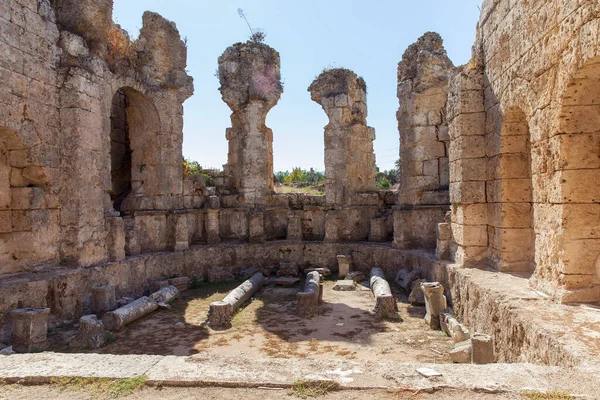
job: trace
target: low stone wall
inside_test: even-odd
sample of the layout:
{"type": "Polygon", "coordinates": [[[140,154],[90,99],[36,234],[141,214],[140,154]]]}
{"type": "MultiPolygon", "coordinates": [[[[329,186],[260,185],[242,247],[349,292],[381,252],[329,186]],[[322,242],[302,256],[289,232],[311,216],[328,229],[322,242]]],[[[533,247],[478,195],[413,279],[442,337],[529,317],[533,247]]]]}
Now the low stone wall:
{"type": "Polygon", "coordinates": [[[427,271],[427,279],[442,282],[446,290],[446,295],[458,319],[469,327],[470,331],[488,334],[493,337],[497,362],[512,363],[531,363],[555,366],[598,365],[597,355],[600,350],[600,344],[597,339],[600,334],[600,311],[596,308],[580,305],[564,305],[553,302],[546,296],[530,288],[527,277],[500,273],[495,271],[467,268],[441,261],[435,261],[427,271]]]}
{"type": "Polygon", "coordinates": [[[162,280],[174,276],[186,276],[197,277],[205,282],[239,278],[253,267],[267,274],[275,270],[281,260],[295,260],[301,269],[311,266],[326,267],[337,272],[337,254],[351,254],[356,269],[367,273],[374,265],[384,269],[388,278],[393,278],[397,270],[404,268],[427,268],[433,261],[433,254],[429,252],[393,249],[390,244],[274,241],[260,244],[237,243],[193,246],[187,251],[155,253],[129,257],[125,260],[92,267],[74,269],[60,268],[40,273],[28,273],[5,276],[0,284],[0,342],[5,342],[9,334],[9,311],[16,308],[33,307],[47,307],[51,309],[50,326],[57,326],[68,320],[72,321],[90,312],[93,286],[109,284],[115,286],[117,298],[125,296],[137,297],[149,291],[149,282],[156,280],[162,280]]]}

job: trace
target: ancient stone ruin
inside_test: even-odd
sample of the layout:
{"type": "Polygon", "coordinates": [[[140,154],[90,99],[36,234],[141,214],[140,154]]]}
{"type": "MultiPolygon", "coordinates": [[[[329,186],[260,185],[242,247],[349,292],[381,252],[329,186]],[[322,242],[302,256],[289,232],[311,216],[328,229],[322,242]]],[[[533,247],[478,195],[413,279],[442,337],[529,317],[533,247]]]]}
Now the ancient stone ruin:
{"type": "MultiPolygon", "coordinates": [[[[308,88],[311,99],[322,107],[330,120],[324,129],[326,196],[273,192],[273,131],[265,125],[267,113],[276,106],[282,93],[280,53],[263,43],[252,41],[231,45],[218,59],[219,91],[233,114],[225,135],[229,143],[228,161],[222,174],[209,183],[202,177],[184,177],[182,164],[183,104],[193,93],[193,79],[186,73],[187,49],[174,23],[147,11],[137,41],[112,21],[112,0],[0,0],[0,341],[19,353],[44,350],[48,333],[80,320],[73,346],[93,348],[106,345],[105,330],[113,331],[168,311],[180,291],[220,282],[235,281],[231,294],[211,302],[208,320],[212,326],[228,326],[253,296],[268,295],[276,283],[291,292],[278,312],[298,324],[319,321],[333,331],[355,322],[326,320],[329,312],[352,314],[358,309],[342,302],[360,298],[379,318],[407,316],[404,306],[418,311],[419,330],[442,329],[449,337],[448,361],[480,363],[532,363],[566,367],[599,365],[597,339],[600,332],[595,306],[600,300],[600,9],[594,1],[483,1],[470,63],[454,67],[439,35],[428,31],[398,59],[400,190],[380,191],[375,182],[374,128],[368,127],[366,81],[355,72],[340,67],[323,71],[308,88]],[[340,276],[349,292],[332,292],[333,281],[340,276]]],[[[351,343],[347,332],[337,335],[351,343]]]]}

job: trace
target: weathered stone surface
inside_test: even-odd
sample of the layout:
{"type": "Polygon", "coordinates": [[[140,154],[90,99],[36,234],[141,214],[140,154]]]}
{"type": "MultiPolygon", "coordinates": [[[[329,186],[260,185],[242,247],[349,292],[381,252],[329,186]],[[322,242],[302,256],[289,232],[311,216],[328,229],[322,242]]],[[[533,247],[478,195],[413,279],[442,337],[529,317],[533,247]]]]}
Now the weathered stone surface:
{"type": "Polygon", "coordinates": [[[472,356],[472,360],[473,364],[486,364],[493,363],[495,358],[494,355],[494,351],[493,340],[491,336],[483,334],[478,333],[474,333],[471,338],[472,356]]]}
{"type": "Polygon", "coordinates": [[[228,163],[225,167],[225,171],[230,177],[230,188],[243,195],[245,206],[266,205],[267,198],[273,191],[273,152],[272,148],[273,132],[263,124],[269,110],[276,105],[283,91],[281,82],[279,53],[267,45],[250,41],[245,43],[238,43],[228,48],[218,59],[219,67],[218,74],[221,85],[219,89],[223,99],[232,110],[232,127],[227,130],[227,138],[229,142],[228,163]]]}
{"type": "Polygon", "coordinates": [[[299,316],[303,318],[307,318],[318,314],[318,308],[322,293],[321,277],[318,272],[314,271],[307,274],[304,290],[297,294],[297,311],[299,316]]]}
{"type": "Polygon", "coordinates": [[[158,308],[157,302],[153,299],[149,297],[142,297],[124,306],[113,311],[110,311],[104,314],[102,321],[107,330],[116,331],[121,329],[126,325],[154,311],[158,308]]]}
{"type": "Polygon", "coordinates": [[[94,349],[102,347],[106,342],[106,331],[101,320],[98,320],[97,315],[88,315],[80,318],[78,331],[76,337],[70,342],[70,347],[79,348],[85,348],[94,349]]]}
{"type": "Polygon", "coordinates": [[[104,285],[102,286],[98,286],[92,287],[92,311],[97,314],[103,314],[108,311],[114,310],[116,308],[117,304],[115,297],[115,287],[110,285],[104,285]]]}
{"type": "Polygon", "coordinates": [[[467,341],[470,337],[470,334],[467,328],[456,319],[451,313],[447,312],[443,312],[440,316],[440,324],[441,330],[453,339],[455,343],[467,341]]]}
{"type": "Polygon", "coordinates": [[[431,329],[438,330],[440,329],[440,316],[443,311],[447,307],[446,298],[444,295],[444,288],[439,282],[422,282],[420,286],[425,298],[426,314],[424,319],[431,329]]]}
{"type": "Polygon", "coordinates": [[[373,151],[373,142],[375,138],[375,133],[374,129],[366,125],[367,110],[366,99],[366,83],[352,71],[340,68],[324,70],[312,83],[308,89],[313,100],[321,105],[329,118],[329,123],[325,128],[325,194],[327,204],[336,205],[342,205],[348,202],[351,193],[376,191],[375,173],[375,157],[373,151]]]}
{"type": "MultiPolygon", "coordinates": [[[[164,287],[149,296],[158,303],[170,303],[178,296],[180,292],[177,287],[173,285],[168,286],[164,287]]],[[[187,284],[185,287],[187,288],[187,284]]]]}
{"type": "Polygon", "coordinates": [[[51,309],[45,308],[43,309],[19,309],[11,311],[12,322],[11,343],[13,350],[18,353],[23,353],[42,350],[47,346],[46,340],[48,327],[48,317],[51,309]]]}
{"type": "Polygon", "coordinates": [[[337,256],[338,264],[338,276],[343,277],[344,277],[351,271],[352,267],[352,257],[349,255],[339,255],[337,256]]]}
{"type": "Polygon", "coordinates": [[[400,286],[404,290],[410,293],[411,290],[416,280],[420,278],[422,274],[420,271],[414,270],[408,270],[403,268],[398,271],[395,277],[394,282],[400,286]]]}
{"type": "Polygon", "coordinates": [[[398,309],[395,297],[392,295],[390,286],[385,278],[385,274],[382,269],[376,267],[371,270],[370,275],[370,287],[376,300],[376,304],[374,309],[374,313],[377,318],[387,318],[398,319],[398,309]]]}
{"type": "Polygon", "coordinates": [[[408,300],[410,304],[415,305],[425,305],[425,297],[423,291],[420,284],[427,281],[423,279],[418,279],[413,282],[412,289],[409,295],[408,300]]]}
{"type": "Polygon", "coordinates": [[[296,278],[288,277],[279,277],[273,281],[276,285],[281,286],[293,286],[297,284],[300,280],[299,278],[295,277],[296,278]]]}
{"type": "Polygon", "coordinates": [[[345,277],[346,280],[352,280],[355,282],[361,282],[365,280],[365,275],[363,272],[359,271],[350,271],[345,277]]]}
{"type": "Polygon", "coordinates": [[[461,363],[465,364],[467,363],[471,363],[472,355],[472,348],[471,341],[467,340],[456,344],[449,354],[450,358],[453,363],[461,363]]]}
{"type": "Polygon", "coordinates": [[[277,273],[278,277],[297,277],[298,275],[298,266],[296,262],[294,261],[280,261],[279,263],[279,267],[277,273]]]}
{"type": "Polygon", "coordinates": [[[188,277],[175,277],[177,278],[172,278],[168,280],[169,284],[176,287],[179,292],[182,292],[188,289],[191,281],[192,280],[188,277]]]}
{"type": "Polygon", "coordinates": [[[338,280],[334,286],[333,286],[332,290],[339,291],[353,291],[356,289],[356,285],[354,280],[338,280]]]}
{"type": "Polygon", "coordinates": [[[227,327],[230,326],[233,314],[242,304],[250,299],[264,284],[264,277],[262,273],[256,273],[249,279],[244,282],[232,291],[221,301],[211,303],[207,318],[208,324],[212,327],[223,326],[227,327]]]}
{"type": "Polygon", "coordinates": [[[314,271],[319,273],[322,276],[327,276],[331,275],[331,270],[328,268],[315,267],[311,267],[304,270],[304,273],[307,274],[314,271]]]}

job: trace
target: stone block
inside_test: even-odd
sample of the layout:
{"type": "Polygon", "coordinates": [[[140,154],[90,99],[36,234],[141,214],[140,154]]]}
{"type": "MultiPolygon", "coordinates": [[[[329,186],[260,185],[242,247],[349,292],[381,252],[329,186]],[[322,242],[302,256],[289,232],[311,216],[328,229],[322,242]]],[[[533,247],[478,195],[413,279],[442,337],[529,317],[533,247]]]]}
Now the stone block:
{"type": "Polygon", "coordinates": [[[485,364],[494,363],[494,353],[493,340],[491,336],[479,333],[474,333],[471,338],[472,354],[472,364],[485,364]]]}
{"type": "Polygon", "coordinates": [[[264,220],[264,212],[250,212],[249,215],[248,229],[249,233],[249,239],[250,243],[264,243],[266,240],[264,220]]]}
{"type": "Polygon", "coordinates": [[[111,285],[104,285],[102,286],[96,286],[92,287],[92,311],[96,314],[104,314],[105,312],[114,310],[116,308],[117,304],[115,296],[115,287],[111,285]]]}
{"type": "Polygon", "coordinates": [[[468,340],[464,342],[457,343],[453,349],[449,353],[451,361],[454,363],[471,363],[472,353],[472,347],[471,342],[468,340]]]}
{"type": "Polygon", "coordinates": [[[278,277],[297,277],[298,275],[298,267],[296,261],[280,261],[279,263],[279,267],[277,273],[278,277]]]}
{"type": "Polygon", "coordinates": [[[343,277],[344,277],[351,271],[352,257],[349,255],[339,255],[337,256],[338,266],[338,276],[343,277]]]}
{"type": "Polygon", "coordinates": [[[408,300],[411,305],[424,305],[425,303],[425,299],[423,291],[420,284],[426,281],[423,279],[416,279],[412,285],[412,289],[409,295],[408,300]]]}
{"type": "Polygon", "coordinates": [[[370,226],[369,241],[374,242],[382,242],[387,240],[389,236],[389,226],[387,218],[372,218],[370,221],[370,226]]]}
{"type": "Polygon", "coordinates": [[[79,326],[77,334],[70,344],[70,347],[86,349],[96,349],[102,347],[106,342],[106,336],[107,332],[101,320],[98,320],[97,315],[87,315],[80,318],[79,322],[79,326]]]}
{"type": "Polygon", "coordinates": [[[19,309],[11,311],[12,322],[11,339],[11,344],[14,351],[18,353],[25,353],[43,350],[48,345],[46,344],[48,324],[47,323],[50,312],[50,308],[43,308],[35,309],[32,308],[28,309],[19,309]]]}
{"type": "Polygon", "coordinates": [[[354,280],[338,280],[334,286],[333,285],[333,290],[338,291],[353,291],[356,289],[356,285],[354,280]]]}
{"type": "Polygon", "coordinates": [[[218,196],[214,196],[214,195],[208,197],[208,205],[209,209],[213,209],[213,210],[221,208],[220,200],[218,196]]]}
{"type": "Polygon", "coordinates": [[[191,279],[188,277],[178,277],[174,278],[168,279],[169,285],[175,286],[177,288],[179,292],[182,292],[188,289],[190,285],[191,279]]]}

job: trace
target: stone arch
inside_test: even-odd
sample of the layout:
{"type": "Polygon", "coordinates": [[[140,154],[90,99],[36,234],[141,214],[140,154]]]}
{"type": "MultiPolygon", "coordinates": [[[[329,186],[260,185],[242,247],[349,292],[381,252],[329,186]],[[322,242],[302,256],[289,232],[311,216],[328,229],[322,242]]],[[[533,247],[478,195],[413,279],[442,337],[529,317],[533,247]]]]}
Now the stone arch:
{"type": "Polygon", "coordinates": [[[150,196],[156,194],[160,172],[156,167],[161,161],[160,152],[162,151],[157,143],[161,125],[158,112],[153,102],[143,94],[130,87],[123,87],[116,91],[113,97],[111,115],[111,143],[110,147],[111,165],[111,200],[116,211],[124,212],[131,209],[132,204],[125,201],[129,196],[150,196]]]}
{"type": "Polygon", "coordinates": [[[549,194],[549,201],[552,205],[558,226],[555,247],[558,255],[557,270],[553,271],[553,279],[558,278],[560,285],[568,291],[580,291],[580,295],[571,300],[576,301],[600,300],[600,278],[598,268],[600,253],[600,57],[591,60],[578,70],[568,85],[562,100],[558,132],[550,138],[549,145],[551,157],[550,162],[555,190],[549,194]]]}
{"type": "Polygon", "coordinates": [[[488,231],[490,250],[490,259],[493,266],[501,271],[520,272],[524,271],[531,272],[535,269],[535,233],[533,227],[533,207],[530,134],[526,117],[523,111],[517,107],[510,107],[504,113],[498,134],[493,134],[490,140],[488,150],[490,154],[489,165],[491,180],[488,185],[488,231]]]}

